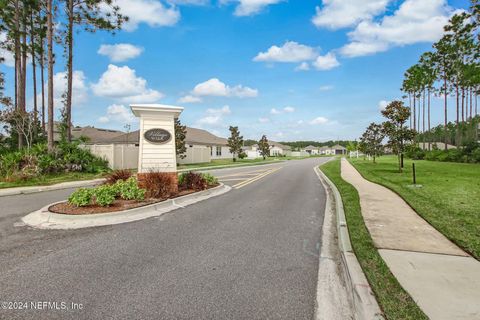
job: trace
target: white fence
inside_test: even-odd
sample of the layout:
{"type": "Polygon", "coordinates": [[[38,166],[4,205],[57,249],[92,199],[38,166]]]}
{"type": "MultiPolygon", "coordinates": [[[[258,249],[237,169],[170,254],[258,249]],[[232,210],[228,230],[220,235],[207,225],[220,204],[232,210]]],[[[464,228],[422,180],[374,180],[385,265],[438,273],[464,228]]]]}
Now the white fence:
{"type": "Polygon", "coordinates": [[[177,158],[177,163],[180,164],[185,164],[200,163],[211,162],[211,151],[210,147],[206,146],[197,145],[193,145],[191,146],[187,146],[185,155],[187,156],[183,159],[179,158],[177,158]]]}
{"type": "Polygon", "coordinates": [[[84,147],[89,150],[93,154],[107,160],[111,169],[135,169],[138,167],[139,147],[134,145],[123,145],[125,144],[117,145],[113,144],[103,145],[98,144],[96,145],[85,145],[84,147]]]}

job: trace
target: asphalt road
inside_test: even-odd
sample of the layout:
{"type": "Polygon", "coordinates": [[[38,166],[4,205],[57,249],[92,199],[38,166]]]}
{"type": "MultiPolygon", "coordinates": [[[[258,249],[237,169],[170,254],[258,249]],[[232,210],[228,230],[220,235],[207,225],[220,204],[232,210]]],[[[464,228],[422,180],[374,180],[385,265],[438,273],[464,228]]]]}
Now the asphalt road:
{"type": "MultiPolygon", "coordinates": [[[[0,198],[0,319],[312,319],[314,312],[321,231],[324,215],[325,193],[312,168],[327,159],[314,158],[287,162],[276,166],[277,170],[252,181],[224,195],[155,218],[119,225],[68,231],[33,230],[24,226],[14,225],[22,216],[51,202],[64,199],[71,190],[66,190],[0,198]],[[10,306],[27,308],[27,310],[2,310],[5,301],[21,302],[10,306]]],[[[216,176],[250,172],[259,167],[213,171],[216,176]]]]}

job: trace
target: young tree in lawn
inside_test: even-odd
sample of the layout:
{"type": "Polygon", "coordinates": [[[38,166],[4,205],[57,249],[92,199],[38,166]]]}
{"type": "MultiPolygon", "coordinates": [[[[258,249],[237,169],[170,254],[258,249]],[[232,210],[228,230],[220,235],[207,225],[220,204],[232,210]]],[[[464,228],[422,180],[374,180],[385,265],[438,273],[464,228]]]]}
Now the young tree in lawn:
{"type": "Polygon", "coordinates": [[[181,124],[180,120],[177,117],[174,124],[175,126],[175,138],[176,150],[176,154],[180,159],[184,159],[186,156],[186,147],[185,142],[187,130],[186,132],[186,126],[181,124]]]}
{"type": "Polygon", "coordinates": [[[411,129],[406,126],[406,123],[410,116],[410,109],[404,106],[402,101],[393,101],[382,111],[382,115],[388,120],[382,124],[384,133],[389,139],[388,144],[397,155],[398,157],[399,172],[402,172],[402,159],[404,151],[405,151],[406,143],[413,140],[415,136],[415,130],[411,129]]]}
{"type": "Polygon", "coordinates": [[[263,135],[258,143],[260,154],[263,158],[265,160],[270,154],[270,149],[269,142],[266,136],[267,135],[263,135]]]}
{"type": "Polygon", "coordinates": [[[243,140],[243,136],[241,136],[237,126],[230,126],[229,128],[230,132],[230,136],[227,141],[229,148],[230,153],[232,153],[234,162],[236,161],[236,157],[240,155],[242,151],[242,147],[244,142],[243,140]]]}
{"type": "Polygon", "coordinates": [[[362,140],[365,144],[365,150],[367,154],[371,155],[373,159],[373,163],[376,163],[376,158],[382,154],[383,154],[383,148],[382,141],[384,140],[385,136],[382,125],[374,123],[371,123],[366,130],[362,136],[362,140]]]}

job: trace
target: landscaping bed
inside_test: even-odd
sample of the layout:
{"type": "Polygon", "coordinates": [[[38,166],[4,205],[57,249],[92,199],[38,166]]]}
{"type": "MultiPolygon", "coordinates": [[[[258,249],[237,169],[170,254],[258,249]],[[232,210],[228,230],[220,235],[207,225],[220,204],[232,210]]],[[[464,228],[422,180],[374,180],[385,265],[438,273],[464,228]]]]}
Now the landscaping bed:
{"type": "Polygon", "coordinates": [[[216,178],[208,174],[202,174],[191,172],[183,173],[178,176],[174,173],[157,172],[143,173],[137,177],[132,175],[131,171],[123,170],[118,170],[113,172],[108,176],[105,184],[94,188],[80,188],[70,195],[68,201],[55,204],[49,207],[49,211],[60,214],[73,215],[85,215],[117,212],[141,207],[216,187],[219,184],[216,178]]]}

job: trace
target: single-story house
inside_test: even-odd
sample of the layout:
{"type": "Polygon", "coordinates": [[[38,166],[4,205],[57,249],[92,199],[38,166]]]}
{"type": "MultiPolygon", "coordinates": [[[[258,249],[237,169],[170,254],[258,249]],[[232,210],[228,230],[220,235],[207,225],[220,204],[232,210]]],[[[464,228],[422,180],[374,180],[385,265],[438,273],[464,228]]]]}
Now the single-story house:
{"type": "MultiPolygon", "coordinates": [[[[269,146],[270,150],[269,155],[273,157],[274,156],[287,156],[291,155],[291,147],[284,145],[274,141],[269,141],[269,146]]],[[[259,149],[258,144],[255,144],[251,146],[246,146],[241,149],[246,153],[248,159],[260,158],[262,156],[259,149]]]]}
{"type": "MultiPolygon", "coordinates": [[[[177,157],[178,164],[202,163],[209,162],[214,159],[230,159],[234,157],[230,152],[227,143],[227,139],[219,137],[205,130],[195,128],[187,127],[185,142],[186,150],[184,158],[177,157]]],[[[140,135],[139,130],[128,133],[124,133],[120,135],[100,141],[93,142],[86,142],[86,146],[94,153],[100,156],[107,158],[112,168],[134,168],[137,166],[138,158],[140,135]]]]}
{"type": "Polygon", "coordinates": [[[319,149],[319,153],[322,155],[343,155],[347,153],[347,149],[346,148],[338,144],[331,147],[324,146],[319,149]]]}
{"type": "Polygon", "coordinates": [[[306,152],[310,155],[318,155],[320,153],[319,149],[320,148],[310,145],[304,148],[305,153],[306,152]]]}

